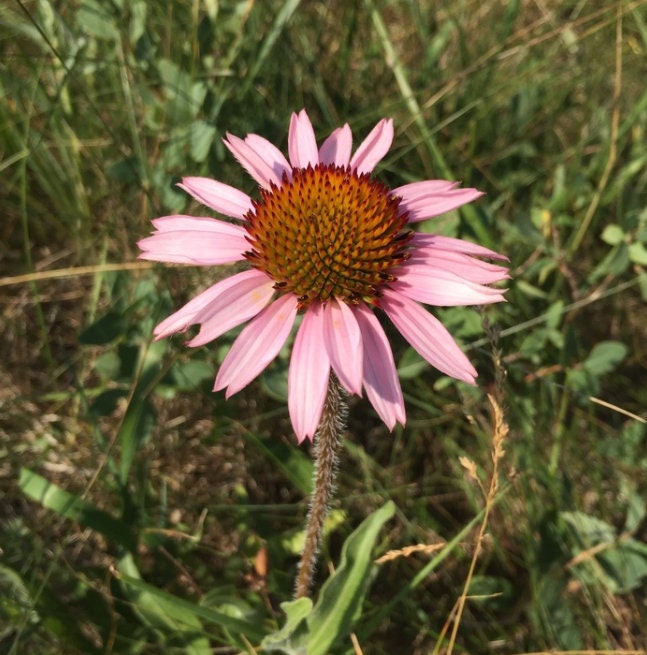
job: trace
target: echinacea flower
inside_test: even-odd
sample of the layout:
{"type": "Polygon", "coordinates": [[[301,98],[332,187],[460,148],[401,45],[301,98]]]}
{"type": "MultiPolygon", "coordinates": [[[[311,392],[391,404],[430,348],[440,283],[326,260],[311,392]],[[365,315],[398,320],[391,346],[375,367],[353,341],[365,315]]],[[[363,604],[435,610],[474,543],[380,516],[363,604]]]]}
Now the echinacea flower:
{"type": "Polygon", "coordinates": [[[247,261],[250,268],[217,282],[158,325],[154,333],[157,340],[199,324],[200,330],[186,345],[199,347],[248,321],[221,364],[213,390],[226,389],[227,398],[255,379],[279,353],[301,315],[291,354],[288,378],[288,408],[298,442],[313,436],[319,424],[331,369],[348,393],[362,395],[362,390],[388,428],[405,423],[405,406],[391,348],[374,310],[379,308],[420,355],[441,372],[473,385],[478,374],[442,323],[420,304],[443,306],[476,305],[503,301],[503,291],[488,285],[507,278],[507,268],[480,259],[507,259],[487,248],[454,238],[413,231],[411,224],[452,210],[483,195],[477,189],[459,188],[455,182],[436,180],[419,181],[390,189],[372,176],[373,169],[389,150],[393,139],[393,120],[382,119],[352,154],[352,131],[347,124],[333,131],[318,149],[311,121],[304,110],[291,116],[288,138],[289,160],[267,139],[251,133],[244,140],[228,133],[224,143],[260,187],[260,199],[254,200],[242,191],[215,180],[199,177],[185,177],[179,186],[204,205],[236,222],[214,218],[174,215],[153,219],[154,234],[139,241],[140,259],[207,266],[247,261]]]}

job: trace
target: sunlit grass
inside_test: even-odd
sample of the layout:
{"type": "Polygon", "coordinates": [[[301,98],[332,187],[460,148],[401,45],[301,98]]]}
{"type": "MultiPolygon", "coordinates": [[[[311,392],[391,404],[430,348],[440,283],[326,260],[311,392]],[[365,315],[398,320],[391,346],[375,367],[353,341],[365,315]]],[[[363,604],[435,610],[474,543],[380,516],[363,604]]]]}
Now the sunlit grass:
{"type": "Polygon", "coordinates": [[[408,411],[407,427],[389,434],[364,399],[351,402],[348,435],[316,590],[339,561],[341,544],[364,519],[391,499],[397,511],[381,532],[375,557],[394,551],[380,566],[351,638],[335,646],[338,653],[426,653],[643,652],[647,621],[645,391],[647,266],[647,89],[647,3],[643,0],[593,3],[553,1],[361,2],[30,2],[11,0],[0,6],[0,198],[3,208],[0,254],[0,599],[0,653],[199,653],[205,642],[217,652],[253,652],[261,637],[284,623],[279,604],[291,597],[311,472],[308,448],[295,446],[285,406],[286,357],[280,357],[261,380],[228,401],[211,391],[214,373],[233,337],[228,334],[209,348],[186,349],[182,337],[152,343],[152,329],[169,311],[214,281],[210,271],[179,267],[166,270],[137,262],[136,241],[150,232],[150,218],[180,210],[199,214],[173,186],[182,175],[208,175],[254,193],[254,187],[219,141],[225,133],[258,133],[283,146],[290,113],[306,106],[319,136],[348,121],[358,140],[382,116],[393,116],[397,140],[378,173],[390,184],[447,176],[488,193],[468,209],[420,226],[484,244],[511,257],[513,277],[507,303],[481,312],[452,308],[438,313],[464,346],[480,375],[477,389],[451,383],[423,364],[393,335],[408,411]],[[203,608],[193,645],[146,612],[158,599],[155,589],[203,608]],[[215,621],[220,612],[254,626],[255,635],[215,621]],[[493,460],[493,449],[503,421],[510,429],[493,460]],[[139,572],[144,582],[123,583],[124,571],[139,572]]]}

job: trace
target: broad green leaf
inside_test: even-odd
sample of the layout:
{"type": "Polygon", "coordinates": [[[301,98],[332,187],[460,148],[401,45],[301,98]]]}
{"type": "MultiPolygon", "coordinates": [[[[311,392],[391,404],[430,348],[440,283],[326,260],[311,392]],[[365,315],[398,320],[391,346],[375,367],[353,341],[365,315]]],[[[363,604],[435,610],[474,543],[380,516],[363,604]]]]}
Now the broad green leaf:
{"type": "Polygon", "coordinates": [[[326,582],[322,588],[318,602],[313,609],[310,599],[302,599],[281,605],[287,614],[286,624],[278,631],[266,637],[261,644],[264,649],[272,651],[278,650],[290,655],[327,655],[331,646],[340,638],[347,635],[360,611],[369,584],[372,565],[372,549],[381,527],[395,513],[395,505],[391,501],[365,519],[362,523],[349,537],[342,548],[341,561],[337,570],[326,582]]]}
{"type": "Polygon", "coordinates": [[[573,534],[577,537],[578,544],[584,548],[588,548],[603,543],[610,543],[615,539],[616,535],[615,527],[595,517],[591,516],[579,511],[565,511],[560,513],[560,517],[568,524],[571,529],[573,534]]]}
{"type": "Polygon", "coordinates": [[[81,344],[88,345],[104,345],[112,341],[123,334],[126,328],[126,322],[124,316],[120,313],[113,311],[109,311],[91,325],[84,329],[78,337],[81,344]]]}
{"type": "Polygon", "coordinates": [[[647,266],[647,248],[641,243],[637,242],[631,244],[628,249],[629,251],[629,257],[632,262],[641,266],[647,266]]]}
{"type": "Polygon", "coordinates": [[[200,120],[192,122],[190,137],[190,150],[192,159],[200,164],[206,159],[217,132],[216,127],[200,120]]]}
{"type": "Polygon", "coordinates": [[[608,244],[613,246],[617,245],[623,241],[625,237],[625,233],[619,225],[615,224],[611,224],[606,226],[602,233],[601,237],[604,242],[608,244]]]}
{"type": "Polygon", "coordinates": [[[307,619],[309,628],[308,655],[326,655],[333,643],[350,632],[353,623],[360,612],[369,585],[370,573],[373,564],[372,551],[379,532],[384,523],[394,515],[396,505],[390,500],[380,509],[371,514],[347,539],[342,549],[341,562],[337,570],[326,582],[322,588],[318,602],[307,619]]]}
{"type": "Polygon", "coordinates": [[[555,646],[565,650],[576,650],[584,647],[584,640],[577,621],[568,599],[569,595],[566,591],[565,580],[551,576],[544,576],[536,593],[535,606],[538,620],[543,624],[543,628],[551,637],[555,646]]]}
{"type": "Polygon", "coordinates": [[[309,635],[306,620],[312,609],[312,601],[308,598],[301,598],[293,601],[281,603],[280,607],[286,613],[286,623],[280,630],[265,637],[261,645],[265,651],[279,651],[289,655],[308,655],[307,644],[309,635]]]}
{"type": "Polygon", "coordinates": [[[64,517],[77,522],[102,534],[108,541],[120,545],[130,552],[136,548],[136,537],[131,527],[104,511],[68,492],[28,469],[22,468],[20,474],[19,485],[25,495],[64,517]]]}
{"type": "Polygon", "coordinates": [[[100,39],[113,40],[118,40],[120,35],[113,15],[111,15],[111,5],[108,3],[99,3],[94,0],[83,0],[76,14],[77,23],[81,29],[90,35],[100,39]]]}
{"type": "Polygon", "coordinates": [[[198,389],[205,380],[215,377],[215,373],[213,365],[207,361],[200,359],[192,359],[185,362],[178,362],[169,370],[174,382],[174,388],[181,391],[193,391],[198,389]]]}
{"type": "Polygon", "coordinates": [[[600,576],[611,593],[625,593],[643,586],[643,581],[647,574],[647,545],[632,538],[619,540],[617,546],[596,556],[604,572],[604,576],[600,576]]]}
{"type": "Polygon", "coordinates": [[[613,341],[603,341],[596,344],[583,364],[587,372],[596,377],[606,374],[614,370],[617,366],[625,357],[628,351],[627,346],[621,342],[613,341]]]}

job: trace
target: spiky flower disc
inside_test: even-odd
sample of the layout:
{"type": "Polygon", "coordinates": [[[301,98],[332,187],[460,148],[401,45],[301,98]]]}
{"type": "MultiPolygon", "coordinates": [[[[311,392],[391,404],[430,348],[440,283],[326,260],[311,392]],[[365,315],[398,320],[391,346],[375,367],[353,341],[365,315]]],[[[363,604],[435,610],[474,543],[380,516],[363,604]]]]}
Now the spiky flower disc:
{"type": "Polygon", "coordinates": [[[253,248],[244,254],[254,268],[264,271],[275,281],[277,290],[298,296],[299,310],[305,310],[314,301],[326,302],[333,297],[356,306],[360,300],[370,303],[381,294],[380,287],[385,283],[395,281],[395,276],[389,271],[409,257],[403,248],[413,233],[403,230],[407,222],[407,215],[399,209],[399,198],[390,194],[390,190],[367,174],[359,175],[348,167],[319,164],[293,171],[292,180],[279,187],[273,185],[269,191],[261,188],[261,201],[254,204],[254,210],[246,214],[248,239],[253,248]]]}

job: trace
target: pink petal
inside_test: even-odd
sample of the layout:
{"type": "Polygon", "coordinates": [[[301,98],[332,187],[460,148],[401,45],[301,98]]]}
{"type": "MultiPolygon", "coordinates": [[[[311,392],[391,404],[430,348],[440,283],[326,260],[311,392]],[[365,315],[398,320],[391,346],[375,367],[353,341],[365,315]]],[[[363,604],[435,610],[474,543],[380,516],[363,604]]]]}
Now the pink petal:
{"type": "Polygon", "coordinates": [[[185,177],[177,186],[183,189],[201,203],[224,215],[242,220],[245,214],[253,209],[251,198],[246,194],[235,188],[212,179],[201,177],[185,177]]]}
{"type": "Polygon", "coordinates": [[[288,378],[288,405],[291,421],[299,443],[306,438],[313,438],[319,425],[327,391],[330,367],[330,360],[326,352],[324,336],[324,320],[322,308],[319,304],[313,303],[306,312],[294,342],[290,363],[288,378]]]}
{"type": "Polygon", "coordinates": [[[364,385],[369,400],[382,420],[391,431],[397,422],[404,425],[406,420],[406,416],[403,397],[398,376],[389,342],[378,320],[372,311],[365,306],[365,304],[361,303],[353,310],[361,331],[364,349],[363,366],[364,385]]]}
{"type": "Polygon", "coordinates": [[[463,253],[444,250],[439,248],[421,247],[412,251],[410,258],[402,268],[415,264],[422,264],[437,268],[443,268],[469,281],[481,284],[491,284],[509,278],[507,267],[493,264],[463,253]]]}
{"type": "Polygon", "coordinates": [[[307,168],[310,164],[313,168],[319,161],[316,139],[312,125],[304,108],[299,114],[293,113],[291,117],[288,139],[288,149],[290,161],[293,168],[307,168]]]}
{"type": "Polygon", "coordinates": [[[243,388],[259,375],[276,356],[283,346],[292,328],[297,312],[297,297],[292,294],[285,294],[267,307],[250,322],[239,335],[226,356],[217,375],[214,386],[214,392],[227,387],[226,398],[243,388]]]}
{"type": "Polygon", "coordinates": [[[400,208],[409,213],[408,222],[414,222],[442,214],[461,206],[483,195],[483,193],[473,188],[453,188],[453,183],[436,180],[429,180],[405,185],[393,190],[392,195],[401,196],[400,208]],[[452,186],[442,186],[443,184],[452,186]]]}
{"type": "Polygon", "coordinates": [[[382,119],[373,129],[360,145],[351,160],[350,164],[351,168],[356,169],[358,174],[367,173],[371,173],[377,164],[387,153],[392,143],[394,134],[392,119],[382,119]]]}
{"type": "Polygon", "coordinates": [[[461,239],[439,235],[416,232],[411,240],[410,245],[418,247],[429,247],[442,250],[462,253],[484,257],[499,260],[509,261],[507,257],[484,247],[461,239]]]}
{"type": "Polygon", "coordinates": [[[331,364],[341,383],[349,392],[361,395],[363,372],[363,354],[361,333],[353,311],[345,302],[333,299],[323,308],[324,324],[324,339],[331,364]]]}
{"type": "Polygon", "coordinates": [[[352,133],[348,123],[343,126],[334,130],[324,142],[319,150],[319,161],[324,164],[333,164],[337,166],[347,167],[349,164],[352,148],[352,133]]]}
{"type": "Polygon", "coordinates": [[[241,139],[227,132],[227,137],[222,141],[243,167],[261,187],[270,190],[272,184],[279,186],[281,185],[281,180],[274,169],[274,166],[265,161],[261,155],[248,143],[241,139]]]}
{"type": "Polygon", "coordinates": [[[291,180],[292,169],[289,163],[281,151],[273,144],[266,139],[256,134],[249,134],[244,140],[274,172],[279,179],[282,180],[285,173],[291,180]]]}
{"type": "Polygon", "coordinates": [[[400,292],[413,300],[436,306],[457,306],[487,304],[504,301],[502,290],[467,281],[447,269],[408,263],[398,269],[397,280],[390,285],[393,290],[400,292]]]}
{"type": "Polygon", "coordinates": [[[442,193],[455,188],[460,184],[457,182],[442,180],[423,180],[418,182],[409,183],[393,189],[390,195],[397,196],[403,196],[402,190],[411,195],[427,195],[433,193],[442,193]]]}
{"type": "Polygon", "coordinates": [[[265,273],[252,269],[232,276],[221,282],[219,292],[206,307],[195,315],[193,323],[200,323],[201,327],[199,332],[194,338],[187,342],[187,346],[194,347],[204,345],[255,316],[267,306],[275,295],[274,282],[265,273]]]}
{"type": "Polygon", "coordinates": [[[228,286],[233,278],[228,278],[213,285],[188,302],[180,309],[168,317],[156,326],[154,330],[154,334],[156,339],[164,338],[172,334],[185,331],[190,326],[198,322],[194,318],[215,300],[221,292],[223,285],[228,286]]]}
{"type": "Polygon", "coordinates": [[[205,217],[194,217],[182,215],[175,215],[154,219],[152,222],[156,230],[152,235],[141,240],[137,244],[142,251],[138,258],[155,261],[201,265],[215,265],[235,262],[244,259],[243,253],[250,247],[245,238],[246,231],[241,227],[216,219],[205,217]]]}
{"type": "Polygon", "coordinates": [[[431,314],[420,305],[402,295],[390,290],[386,289],[380,302],[381,306],[394,324],[404,337],[423,358],[440,371],[454,378],[473,384],[478,374],[445,327],[431,314]]]}

